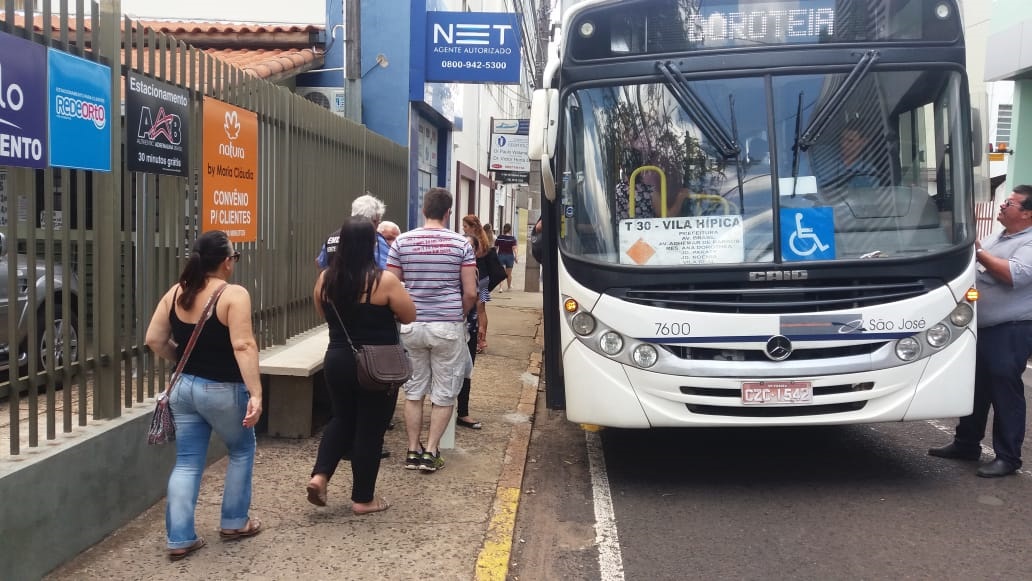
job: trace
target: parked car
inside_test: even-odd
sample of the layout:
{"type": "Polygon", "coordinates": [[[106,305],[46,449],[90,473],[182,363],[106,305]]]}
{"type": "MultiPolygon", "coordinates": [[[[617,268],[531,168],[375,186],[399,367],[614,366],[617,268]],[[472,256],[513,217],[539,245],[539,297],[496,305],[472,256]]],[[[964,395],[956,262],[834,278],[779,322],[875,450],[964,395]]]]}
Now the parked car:
{"type": "Polygon", "coordinates": [[[8,296],[9,262],[11,258],[5,235],[0,232],[0,373],[6,376],[12,367],[11,356],[13,345],[17,352],[15,368],[21,370],[27,368],[30,356],[36,357],[39,370],[45,370],[49,359],[53,358],[54,367],[62,366],[64,353],[64,326],[69,325],[70,352],[71,360],[75,361],[78,345],[78,319],[73,307],[71,312],[65,313],[62,305],[64,292],[71,293],[71,303],[76,305],[79,289],[78,280],[74,272],[66,274],[59,265],[53,268],[53,320],[50,324],[53,330],[53,343],[48,344],[46,333],[48,323],[46,315],[46,269],[43,261],[36,261],[34,272],[29,273],[25,254],[16,254],[17,266],[17,302],[13,304],[8,296]],[[31,311],[36,313],[35,321],[36,327],[35,342],[31,349],[28,342],[31,311]],[[9,319],[13,316],[18,317],[14,336],[9,336],[9,319]],[[35,287],[34,301],[29,305],[29,284],[35,287]]]}

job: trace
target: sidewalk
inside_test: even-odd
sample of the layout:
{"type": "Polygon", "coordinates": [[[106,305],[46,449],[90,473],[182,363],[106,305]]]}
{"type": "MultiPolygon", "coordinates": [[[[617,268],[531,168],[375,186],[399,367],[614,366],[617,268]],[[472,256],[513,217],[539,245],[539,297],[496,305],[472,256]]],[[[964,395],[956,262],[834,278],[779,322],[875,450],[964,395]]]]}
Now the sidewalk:
{"type": "Polygon", "coordinates": [[[393,455],[382,462],[376,490],[393,504],[386,512],[358,517],[350,512],[350,468],[343,462],[328,489],[328,506],[320,509],[306,502],[305,488],[320,439],[284,440],[259,436],[255,468],[252,514],[262,520],[264,531],[254,538],[224,542],[217,535],[225,459],[217,461],[205,471],[196,515],[197,531],[209,544],[182,561],[171,563],[166,557],[163,500],[95,546],[50,574],[47,579],[315,579],[381,580],[386,579],[506,579],[513,529],[534,412],[542,346],[540,293],[525,293],[522,260],[513,271],[512,292],[494,293],[488,308],[488,349],[477,357],[471,395],[471,415],[484,423],[481,431],[456,427],[455,449],[441,451],[447,465],[432,475],[404,469],[405,431],[401,419],[402,397],[396,412],[397,428],[387,432],[385,443],[393,455]]]}

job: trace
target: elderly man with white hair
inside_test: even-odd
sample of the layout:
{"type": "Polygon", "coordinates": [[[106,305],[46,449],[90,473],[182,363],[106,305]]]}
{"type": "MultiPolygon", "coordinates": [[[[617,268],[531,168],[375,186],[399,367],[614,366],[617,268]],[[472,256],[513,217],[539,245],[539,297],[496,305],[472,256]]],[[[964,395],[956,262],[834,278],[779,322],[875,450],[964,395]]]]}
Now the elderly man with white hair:
{"type": "MultiPolygon", "coordinates": [[[[381,224],[386,208],[385,204],[380,200],[367,192],[367,194],[357,197],[352,203],[351,216],[362,216],[368,218],[377,229],[381,224]]],[[[321,270],[325,269],[329,263],[330,255],[335,252],[339,239],[339,228],[327,237],[316,259],[317,266],[321,270]]],[[[375,251],[375,261],[380,268],[385,269],[387,257],[391,243],[378,231],[377,236],[377,245],[375,251]]]]}
{"type": "Polygon", "coordinates": [[[388,246],[401,234],[400,227],[395,223],[391,221],[382,221],[379,225],[377,229],[378,234],[387,242],[388,246]]]}

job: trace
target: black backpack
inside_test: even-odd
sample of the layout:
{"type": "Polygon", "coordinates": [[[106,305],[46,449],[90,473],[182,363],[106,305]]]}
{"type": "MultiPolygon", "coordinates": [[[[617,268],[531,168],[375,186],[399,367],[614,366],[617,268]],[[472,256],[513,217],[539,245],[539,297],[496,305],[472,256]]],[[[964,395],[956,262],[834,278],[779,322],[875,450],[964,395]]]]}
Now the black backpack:
{"type": "Polygon", "coordinates": [[[538,224],[543,224],[540,217],[531,230],[530,240],[531,246],[531,252],[536,261],[540,264],[543,263],[544,245],[544,237],[543,226],[539,232],[537,228],[538,224]]]}

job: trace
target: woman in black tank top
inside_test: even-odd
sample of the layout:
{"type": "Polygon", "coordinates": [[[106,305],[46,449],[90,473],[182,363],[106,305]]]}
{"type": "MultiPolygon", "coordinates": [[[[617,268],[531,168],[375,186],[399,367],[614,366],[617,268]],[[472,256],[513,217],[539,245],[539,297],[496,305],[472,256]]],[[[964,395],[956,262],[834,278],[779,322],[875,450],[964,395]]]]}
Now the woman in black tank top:
{"type": "Polygon", "coordinates": [[[247,289],[229,283],[240,255],[223,231],[211,231],[199,236],[177,283],[165,293],[155,310],[146,334],[146,344],[159,356],[174,363],[178,363],[207,303],[219,289],[226,287],[212,305],[210,317],[204,322],[197,340],[169,397],[169,402],[176,428],[176,463],[169,479],[167,491],[167,543],[170,559],[177,560],[204,546],[205,540],[196,534],[194,523],[196,495],[205,466],[205,457],[212,431],[218,433],[227,446],[229,458],[224,484],[220,537],[233,539],[252,536],[261,531],[261,521],[249,516],[255,445],[254,427],[263,411],[257,346],[251,326],[251,302],[247,289]]]}
{"type": "Polygon", "coordinates": [[[372,222],[362,216],[353,216],[341,227],[339,244],[326,270],[321,273],[315,285],[313,298],[317,309],[327,320],[330,338],[324,361],[324,373],[332,408],[332,417],[323,433],[310,481],[306,488],[308,500],[317,506],[325,506],[327,485],[345,454],[351,458],[353,485],[351,498],[353,513],[360,515],[386,510],[390,505],[384,498],[375,496],[375,486],[380,464],[384,433],[396,403],[396,394],[365,391],[358,386],[355,361],[345,331],[355,346],[398,343],[397,324],[415,321],[416,307],[399,279],[391,273],[381,270],[375,263],[376,232],[372,222]]]}

